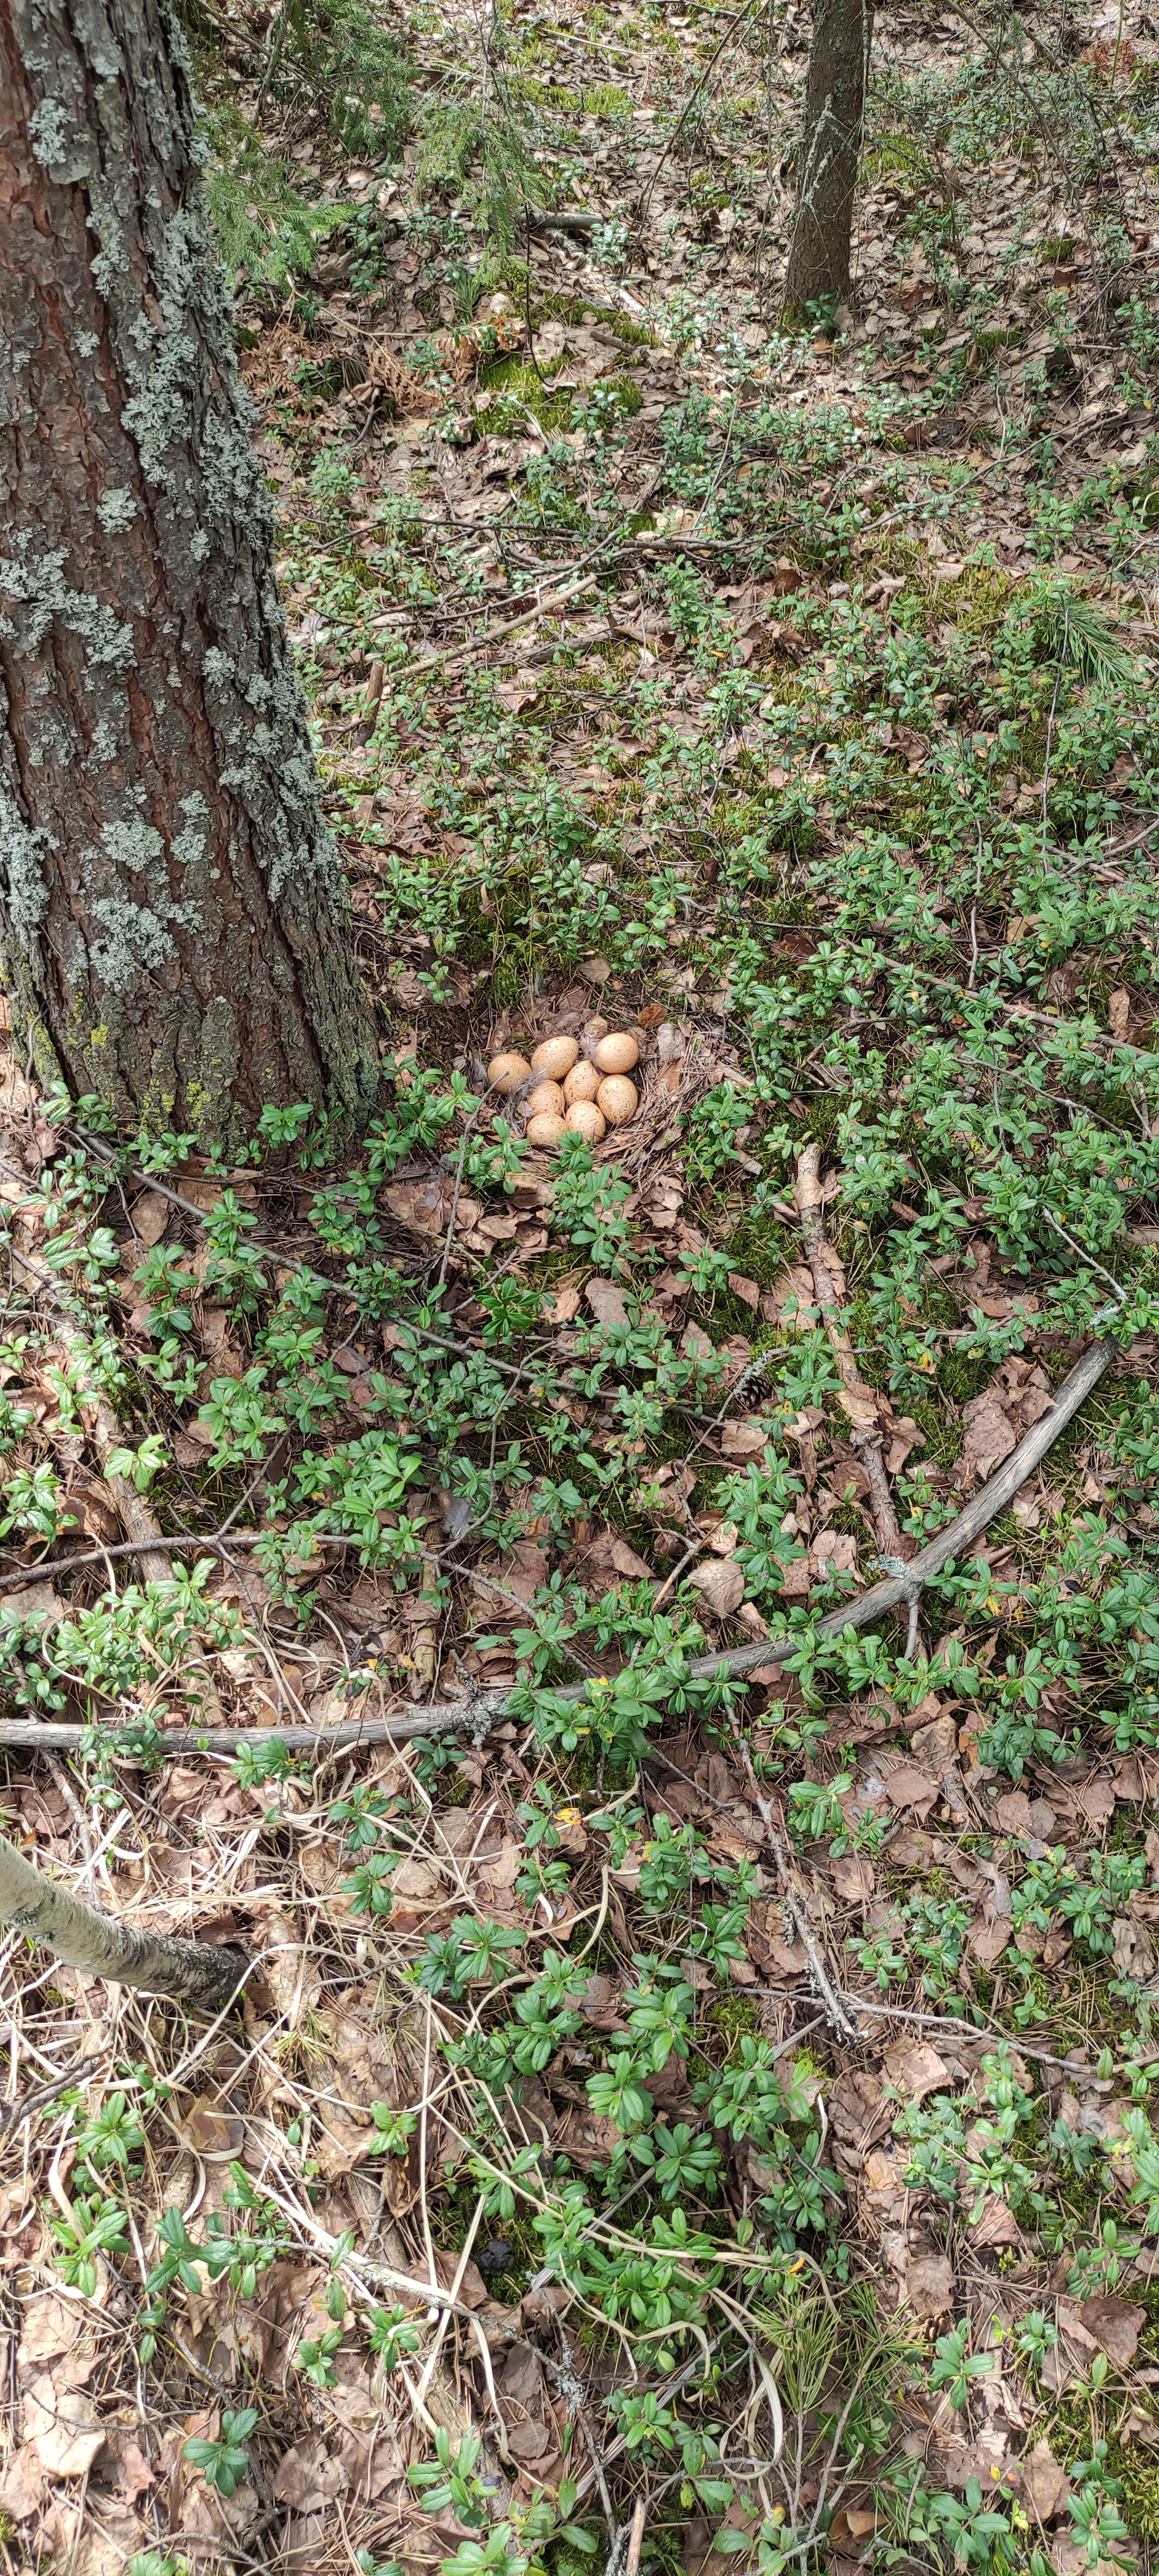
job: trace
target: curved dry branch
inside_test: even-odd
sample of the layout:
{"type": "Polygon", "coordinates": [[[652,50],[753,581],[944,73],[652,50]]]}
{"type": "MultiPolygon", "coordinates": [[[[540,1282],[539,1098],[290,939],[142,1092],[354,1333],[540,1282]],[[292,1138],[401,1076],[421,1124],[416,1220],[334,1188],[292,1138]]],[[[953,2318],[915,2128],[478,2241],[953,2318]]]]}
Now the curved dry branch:
{"type": "MultiPolygon", "coordinates": [[[[1066,1428],[1116,1356],[1117,1344],[1108,1338],[1092,1342],[1056,1392],[1050,1409],[1027,1433],[1011,1455],[950,1524],[936,1534],[900,1575],[888,1577],[826,1615],[812,1632],[820,1640],[864,1627],[901,1605],[915,1602],[927,1582],[953,1557],[965,1556],[985,1527],[1002,1511],[1066,1428]]],[[[460,1727],[481,1742],[492,1723],[513,1712],[509,1691],[497,1690],[449,1703],[437,1703],[396,1715],[365,1716],[334,1726],[287,1725],[275,1731],[291,1751],[311,1750],[319,1757],[382,1743],[407,1741],[460,1727]]],[[[800,1651],[803,1631],[726,1650],[693,1660],[687,1670],[692,1679],[735,1678],[800,1651]]],[[[209,1727],[164,1730],[165,1752],[231,1754],[241,1741],[269,1743],[271,1730],[209,1727]]],[[[77,1724],[16,1720],[0,1722],[0,1746],[79,1751],[85,1730],[77,1724]]],[[[581,1701],[589,1684],[584,1682],[563,1688],[558,1695],[562,1700],[581,1701]]]]}

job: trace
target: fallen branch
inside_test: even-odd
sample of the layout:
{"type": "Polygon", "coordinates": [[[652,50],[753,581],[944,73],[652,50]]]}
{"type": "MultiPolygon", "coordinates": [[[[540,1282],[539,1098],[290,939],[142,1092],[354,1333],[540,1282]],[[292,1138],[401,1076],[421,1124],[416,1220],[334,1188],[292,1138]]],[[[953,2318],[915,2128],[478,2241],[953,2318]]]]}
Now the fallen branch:
{"type": "MultiPolygon", "coordinates": [[[[98,1565],[125,1559],[148,1557],[154,1541],[138,1539],[109,1546],[71,1552],[67,1555],[28,1560],[13,1572],[0,1577],[0,1592],[27,1589],[52,1577],[63,1576],[98,1565]]],[[[226,1554],[220,1533],[162,1535],[164,1548],[170,1556],[201,1552],[226,1554]]],[[[229,1552],[256,1545],[258,1539],[249,1533],[233,1534],[229,1533],[229,1552]]],[[[345,1540],[332,1541],[322,1533],[313,1544],[350,1544],[345,1540]]]]}
{"type": "Polygon", "coordinates": [[[606,2567],[606,2576],[638,2576],[647,2514],[648,2497],[646,2491],[637,2498],[630,2525],[622,2525],[614,2533],[606,2567]]]}
{"type": "MultiPolygon", "coordinates": [[[[481,1710],[488,1725],[506,1708],[506,1693],[493,1712],[484,1700],[464,1700],[427,1711],[355,1720],[341,1724],[246,1727],[163,1728],[158,1736],[162,1759],[201,1752],[218,1757],[232,1756],[239,1747],[269,1744],[275,1736],[293,1752],[310,1751],[320,1758],[361,1747],[408,1740],[470,1724],[481,1710]]],[[[77,1755],[92,1730],[73,1721],[0,1720],[0,1750],[32,1748],[77,1755]]]]}
{"type": "MultiPolygon", "coordinates": [[[[1117,1345],[1107,1338],[1092,1342],[1056,1392],[1050,1411],[1032,1426],[1011,1455],[949,1525],[937,1532],[901,1574],[885,1579],[825,1616],[813,1632],[818,1640],[865,1627],[904,1603],[908,1605],[951,1558],[966,1555],[976,1538],[1013,1497],[1066,1428],[1116,1356],[1117,1345]]],[[[168,1728],[162,1733],[165,1752],[229,1754],[240,1744],[268,1743],[274,1731],[290,1750],[312,1750],[317,1756],[461,1728],[482,1740],[492,1723],[515,1712],[510,1694],[504,1689],[392,1716],[356,1718],[338,1725],[297,1725],[274,1729],[168,1728]]],[[[758,1667],[795,1656],[807,1640],[801,1631],[692,1660],[686,1671],[692,1679],[740,1679],[758,1667]]],[[[76,1724],[0,1720],[0,1747],[42,1748],[77,1752],[87,1730],[76,1724]]],[[[583,1699],[588,1683],[567,1686],[557,1696],[574,1703],[583,1699]]]]}
{"type": "MultiPolygon", "coordinates": [[[[908,1604],[951,1558],[967,1555],[974,1541],[1012,1499],[1068,1425],[1116,1356],[1117,1345],[1107,1338],[1092,1342],[1057,1390],[1050,1411],[1034,1424],[1004,1463],[955,1518],[929,1541],[902,1573],[888,1577],[820,1620],[814,1634],[820,1639],[860,1629],[904,1603],[908,1604]]],[[[800,1650],[800,1635],[732,1650],[699,1661],[689,1668],[698,1678],[739,1676],[763,1663],[782,1660],[800,1650]]],[[[580,1690],[564,1695],[582,1697],[580,1690]]]]}
{"type": "Polygon", "coordinates": [[[58,1881],[38,1871],[9,1843],[0,1838],[0,1921],[26,1933],[82,1973],[138,1988],[213,2013],[229,2003],[251,1964],[247,1952],[235,1945],[221,1945],[147,1932],[88,1907],[58,1881]]]}
{"type": "Polygon", "coordinates": [[[554,230],[584,235],[589,234],[606,218],[597,211],[576,207],[558,210],[530,208],[525,211],[525,220],[531,230],[542,232],[554,230]]]}
{"type": "Polygon", "coordinates": [[[497,628],[471,638],[461,645],[445,648],[427,660],[416,663],[416,670],[426,677],[438,669],[443,678],[455,676],[474,654],[504,643],[513,635],[539,623],[559,616],[597,587],[599,574],[592,572],[566,590],[551,591],[547,584],[542,585],[547,595],[532,608],[497,628]]]}

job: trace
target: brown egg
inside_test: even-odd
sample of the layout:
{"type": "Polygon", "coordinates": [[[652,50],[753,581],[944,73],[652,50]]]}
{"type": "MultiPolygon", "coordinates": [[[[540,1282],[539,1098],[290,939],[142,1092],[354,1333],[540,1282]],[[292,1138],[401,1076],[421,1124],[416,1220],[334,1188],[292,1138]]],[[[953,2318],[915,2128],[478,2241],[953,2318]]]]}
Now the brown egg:
{"type": "Polygon", "coordinates": [[[530,1120],[526,1130],[527,1142],[538,1147],[556,1147],[565,1132],[565,1118],[554,1111],[548,1110],[537,1114],[530,1120]]]}
{"type": "Polygon", "coordinates": [[[607,1033],[610,1025],[606,1019],[597,1015],[588,1020],[585,1024],[583,1031],[584,1038],[594,1043],[607,1033]]]}
{"type": "Polygon", "coordinates": [[[526,1059],[516,1051],[504,1051],[493,1058],[488,1066],[488,1079],[490,1084],[502,1093],[507,1094],[522,1081],[531,1069],[526,1059]]]}
{"type": "Polygon", "coordinates": [[[589,1101],[595,1099],[601,1077],[596,1067],[588,1061],[581,1059],[564,1078],[563,1091],[568,1104],[583,1100],[589,1101]]]}
{"type": "Polygon", "coordinates": [[[580,1100],[570,1104],[565,1123],[567,1129],[582,1135],[591,1143],[600,1143],[606,1132],[606,1121],[595,1101],[580,1100]]]}
{"type": "Polygon", "coordinates": [[[565,1114],[567,1103],[563,1089],[554,1081],[545,1080],[538,1082],[527,1098],[526,1108],[529,1119],[547,1114],[562,1119],[565,1114]]]}
{"type": "Polygon", "coordinates": [[[635,1039],[625,1034],[607,1036],[601,1039],[596,1049],[596,1062],[602,1074],[627,1074],[635,1067],[639,1059],[639,1048],[635,1039]]]}
{"type": "Polygon", "coordinates": [[[619,1125],[630,1119],[637,1109],[639,1096],[636,1087],[625,1075],[612,1075],[601,1080],[596,1095],[597,1105],[610,1125],[619,1125]]]}
{"type": "Polygon", "coordinates": [[[532,1069],[541,1075],[560,1082],[576,1063],[579,1052],[578,1042],[572,1037],[561,1036],[543,1041],[533,1052],[531,1059],[532,1069]]]}

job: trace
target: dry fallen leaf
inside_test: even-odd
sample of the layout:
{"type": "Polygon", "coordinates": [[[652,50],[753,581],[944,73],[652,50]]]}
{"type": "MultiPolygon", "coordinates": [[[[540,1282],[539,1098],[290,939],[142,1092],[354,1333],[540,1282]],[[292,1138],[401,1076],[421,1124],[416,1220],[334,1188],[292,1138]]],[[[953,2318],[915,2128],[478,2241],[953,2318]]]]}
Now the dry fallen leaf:
{"type": "Polygon", "coordinates": [[[131,2504],[154,2483],[154,2473],[132,2434],[123,2428],[118,2428],[113,2438],[113,2445],[116,2461],[116,2482],[118,2491],[127,2504],[131,2504]]]}
{"type": "Polygon", "coordinates": [[[604,1972],[596,1972],[579,2000],[579,2011],[593,2029],[604,2032],[625,2030],[628,2026],[619,2009],[620,1988],[616,1979],[604,1972]]]}
{"type": "Polygon", "coordinates": [[[966,1936],[968,1945],[973,1955],[985,1969],[992,1967],[1005,1950],[1010,1938],[1010,1922],[989,1921],[981,1914],[971,1926],[966,1936]]]}
{"type": "MultiPolygon", "coordinates": [[[[490,2295],[482,2275],[474,2261],[468,2257],[456,2295],[463,2304],[473,2309],[483,2307],[490,2295]]],[[[456,2250],[444,2251],[435,2249],[434,2259],[436,2276],[443,2287],[450,2291],[458,2273],[461,2257],[456,2250]]]]}
{"type": "Polygon", "coordinates": [[[283,2454],[272,2483],[272,2491],[278,2500],[299,2513],[322,2509],[346,2493],[348,2485],[347,2472],[340,2462],[330,2456],[323,2435],[316,2433],[283,2454]]]}
{"type": "Polygon", "coordinates": [[[764,1425],[754,1417],[742,1422],[723,1424],[720,1434],[720,1445],[723,1455],[728,1459],[741,1460],[763,1455],[770,1435],[764,1425]]]}
{"type": "Polygon", "coordinates": [[[995,1801],[992,1812],[994,1819],[1004,1832],[1018,1836],[1030,1835],[1033,1831],[1031,1820],[1031,1803],[1025,1792],[1017,1790],[1004,1794],[995,1801]]]}
{"type": "Polygon", "coordinates": [[[392,1895],[411,1901],[425,1901],[437,1896],[441,1882],[441,1875],[433,1862],[407,1858],[403,1860],[393,1874],[391,1882],[392,1895]]]}
{"type": "Polygon", "coordinates": [[[472,1578],[473,1599],[490,1622],[501,1619],[517,1607],[527,1607],[536,1591],[548,1579],[549,1563],[547,1552],[532,1540],[517,1540],[508,1556],[495,1559],[476,1569],[472,1578]]]}
{"type": "Polygon", "coordinates": [[[1005,2202],[995,2195],[989,2195],[985,2201],[977,2218],[970,2221],[969,2233],[972,2244],[979,2249],[1008,2246],[1021,2247],[1023,2240],[1018,2224],[1005,2202]]]}
{"type": "Polygon", "coordinates": [[[914,2315],[920,2318],[938,2318],[948,2313],[954,2301],[955,2277],[952,2264],[944,2254],[928,2249],[911,2254],[905,2275],[905,2285],[909,2305],[914,2315]]]}
{"type": "Polygon", "coordinates": [[[85,2313],[78,2302],[53,2291],[34,2295],[25,2308],[22,2331],[17,2353],[17,2366],[22,2371],[35,2362],[50,2360],[72,2349],[86,2321],[85,2313]]]}
{"type": "Polygon", "coordinates": [[[626,1847],[621,1863],[610,1871],[610,1877],[619,1886],[631,1893],[638,1891],[644,1856],[642,1843],[634,1842],[626,1847]]]}
{"type": "Polygon", "coordinates": [[[1134,2360],[1141,2331],[1147,2320],[1147,2310],[1140,2305],[1120,2298],[1109,2292],[1087,2298],[1077,2312],[1085,2332],[1116,2368],[1124,2369],[1134,2360]]]}
{"type": "Polygon", "coordinates": [[[210,2096],[203,2096],[191,2108],[180,2125],[178,2134],[197,2156],[211,2160],[227,2160],[240,2156],[244,2139],[244,2125],[242,2120],[223,2114],[210,2096]]]}
{"type": "Polygon", "coordinates": [[[958,1751],[957,1733],[954,1718],[946,1711],[914,1729],[911,1739],[913,1753],[940,1783],[949,1767],[955,1763],[958,1751]]]}
{"type": "Polygon", "coordinates": [[[889,1445],[885,1457],[886,1470],[891,1475],[897,1474],[905,1465],[913,1449],[925,1445],[925,1436],[911,1416],[901,1416],[894,1419],[888,1426],[889,1445]]]}
{"type": "Polygon", "coordinates": [[[58,2498],[55,2509],[54,2545],[60,2539],[68,2545],[57,2554],[73,2576],[122,2576],[140,2552],[145,2550],[149,2536],[140,2518],[123,2504],[98,2501],[90,2491],[82,2509],[70,2508],[77,2521],[73,2537],[59,2527],[69,2509],[58,2498]]]}
{"type": "Polygon", "coordinates": [[[597,1321],[603,1325],[627,1328],[629,1320],[623,1290],[610,1281],[594,1279],[588,1282],[585,1292],[586,1301],[597,1321]]]}
{"type": "Polygon", "coordinates": [[[873,1897],[876,1883],[875,1874],[872,1864],[865,1855],[855,1853],[834,1860],[831,1864],[830,1873],[836,1894],[846,1903],[863,1904],[873,1897]]]}
{"type": "Polygon", "coordinates": [[[1069,2481],[1064,2470],[1055,2459],[1048,2440],[1044,2436],[1018,2463],[1016,2474],[1019,2492],[1043,2523],[1052,2519],[1069,2494],[1069,2481]]]}
{"type": "Polygon", "coordinates": [[[377,2134],[370,2128],[357,2126],[342,2117],[334,2106],[326,2104],[322,2123],[315,2132],[313,2144],[320,2172],[326,2181],[338,2181],[365,2161],[377,2134]]]}
{"type": "Polygon", "coordinates": [[[869,1388],[858,1387],[841,1389],[837,1400],[855,1430],[865,1430],[875,1428],[878,1417],[878,1399],[869,1388]]]}
{"type": "Polygon", "coordinates": [[[27,2519],[38,2510],[44,2493],[45,2471],[36,2448],[31,2442],[26,2441],[9,2462],[0,2483],[0,2509],[16,2522],[27,2519]]]}
{"type": "Polygon", "coordinates": [[[592,1575],[608,1574],[635,1581],[652,1580],[652,1569],[616,1532],[606,1530],[599,1533],[583,1550],[580,1562],[585,1582],[592,1575]]]}
{"type": "Polygon", "coordinates": [[[966,1435],[963,1453],[955,1471],[960,1482],[983,1481],[1016,1447],[1020,1435],[1012,1426],[996,1394],[988,1389],[962,1409],[966,1435]]]}
{"type": "Polygon", "coordinates": [[[731,1559],[711,1558],[693,1567],[686,1578],[691,1587],[698,1591],[710,1615],[717,1619],[724,1619],[736,1611],[743,1600],[745,1585],[744,1569],[731,1559]]]}
{"type": "Polygon", "coordinates": [[[856,1573],[858,1569],[857,1541],[852,1535],[827,1528],[819,1532],[809,1551],[810,1571],[823,1579],[828,1579],[837,1573],[856,1573]]]}
{"type": "MultiPolygon", "coordinates": [[[[473,1865],[479,1870],[479,1890],[486,1888],[495,1893],[512,1888],[523,1864],[523,1855],[518,1844],[513,1840],[505,1840],[497,1851],[473,1865]]],[[[586,1838],[581,1824],[578,1836],[569,1837],[564,1829],[560,1829],[560,1848],[580,1853],[586,1846],[586,1838]]]]}
{"type": "MultiPolygon", "coordinates": [[[[559,1849],[575,1857],[582,1857],[588,1847],[589,1838],[579,1810],[571,1806],[564,1806],[556,1810],[554,1820],[559,1849]]],[[[494,1871],[488,1874],[494,1879],[494,1871]]],[[[515,1851],[516,1847],[512,1845],[510,1850],[515,1851]]]]}
{"type": "Polygon", "coordinates": [[[885,1790],[891,1804],[898,1809],[913,1808],[921,1819],[935,1803],[938,1794],[936,1781],[929,1773],[916,1764],[904,1763],[890,1773],[885,1781],[885,1790]]]}
{"type": "Polygon", "coordinates": [[[886,2074],[904,2101],[918,2103],[930,2092],[950,2087],[952,2079],[948,2067],[932,2046],[920,2040],[900,2040],[884,2051],[883,2063],[886,2074]]]}
{"type": "Polygon", "coordinates": [[[39,2375],[25,2391],[23,2402],[25,2439],[33,2444],[45,2470],[52,2476],[82,2475],[94,2462],[105,2441],[105,2428],[98,2420],[92,2400],[82,2389],[58,2386],[49,2372],[39,2375]]]}
{"type": "Polygon", "coordinates": [[[1159,2417],[1144,2403],[1133,2401],[1119,2418],[1116,2428],[1116,2439],[1125,2445],[1137,2440],[1152,2448],[1159,2447],[1159,2417]]]}
{"type": "Polygon", "coordinates": [[[1075,1793],[1079,1804],[1092,1830],[1097,1833],[1113,1820],[1116,1799],[1114,1785],[1109,1778],[1097,1776],[1077,1788],[1075,1793]]]}
{"type": "Polygon", "coordinates": [[[140,1193],[132,1202],[130,1213],[133,1230],[141,1242],[149,1249],[159,1244],[173,1213],[170,1203],[156,1191],[147,1190],[140,1193]]]}
{"type": "Polygon", "coordinates": [[[1154,1939],[1146,1927],[1128,1917],[1116,1917],[1112,1926],[1112,1951],[1114,1966],[1120,1976],[1129,1977],[1140,1983],[1147,1983],[1155,1973],[1157,1957],[1154,1939]]]}

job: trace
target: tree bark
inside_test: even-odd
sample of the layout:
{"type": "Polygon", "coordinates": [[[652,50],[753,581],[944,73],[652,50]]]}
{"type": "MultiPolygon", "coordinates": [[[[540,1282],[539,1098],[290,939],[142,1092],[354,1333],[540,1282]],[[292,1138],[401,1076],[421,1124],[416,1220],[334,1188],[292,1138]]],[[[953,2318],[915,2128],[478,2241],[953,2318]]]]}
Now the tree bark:
{"type": "Polygon", "coordinates": [[[353,1118],[374,1099],[377,1060],[369,1007],[359,987],[341,872],[321,813],[307,720],[271,566],[272,509],[234,356],[230,300],[204,215],[185,41],[166,0],[0,0],[0,702],[0,973],[40,1075],[102,1098],[122,1123],[164,1125],[237,1151],[265,1105],[308,1100],[353,1118]]]}
{"type": "Polygon", "coordinates": [[[237,1945],[215,1945],[142,1931],[90,1908],[56,1881],[42,1874],[0,1837],[0,1920],[26,1932],[81,1972],[165,1996],[211,2013],[219,2011],[231,2000],[249,1964],[248,1954],[237,1945]]]}
{"type": "Polygon", "coordinates": [[[873,27],[873,0],[815,0],[812,40],[808,68],[794,230],[785,285],[785,305],[798,312],[822,297],[838,302],[849,292],[851,231],[862,139],[865,94],[873,27]]]}

